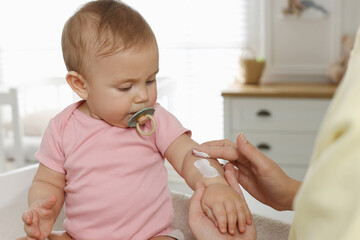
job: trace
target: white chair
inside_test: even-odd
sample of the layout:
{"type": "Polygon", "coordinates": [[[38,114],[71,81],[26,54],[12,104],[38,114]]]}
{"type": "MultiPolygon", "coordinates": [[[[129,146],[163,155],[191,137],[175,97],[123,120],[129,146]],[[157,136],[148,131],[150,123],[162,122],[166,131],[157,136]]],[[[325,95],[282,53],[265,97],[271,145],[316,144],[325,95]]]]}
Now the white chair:
{"type": "MultiPolygon", "coordinates": [[[[67,84],[64,78],[58,77],[51,77],[53,78],[42,79],[19,85],[15,89],[5,93],[0,93],[8,100],[0,101],[0,105],[5,104],[12,106],[12,111],[16,112],[11,119],[9,109],[6,109],[3,120],[0,124],[2,131],[0,141],[1,146],[0,147],[0,173],[4,168],[4,159],[17,159],[15,167],[13,164],[9,165],[7,170],[23,166],[23,164],[29,164],[37,162],[35,155],[41,143],[42,136],[48,124],[50,119],[67,106],[79,99],[67,84]],[[15,91],[10,102],[8,99],[11,91],[15,91]],[[4,135],[6,136],[4,144],[4,135]],[[21,136],[18,142],[18,136],[21,136]],[[20,159],[20,153],[22,156],[20,159]]],[[[9,89],[7,88],[1,87],[1,89],[9,89]]],[[[1,115],[1,107],[0,112],[1,115]]]]}
{"type": "Polygon", "coordinates": [[[7,159],[5,152],[5,145],[6,147],[4,125],[2,119],[2,114],[3,106],[10,106],[11,110],[12,121],[13,131],[12,137],[13,139],[12,143],[15,150],[14,158],[16,167],[20,167],[24,165],[25,161],[23,151],[23,144],[22,139],[23,133],[21,120],[19,112],[19,107],[17,89],[11,89],[6,92],[0,92],[0,163],[3,169],[6,169],[6,165],[5,163],[7,159]]]}

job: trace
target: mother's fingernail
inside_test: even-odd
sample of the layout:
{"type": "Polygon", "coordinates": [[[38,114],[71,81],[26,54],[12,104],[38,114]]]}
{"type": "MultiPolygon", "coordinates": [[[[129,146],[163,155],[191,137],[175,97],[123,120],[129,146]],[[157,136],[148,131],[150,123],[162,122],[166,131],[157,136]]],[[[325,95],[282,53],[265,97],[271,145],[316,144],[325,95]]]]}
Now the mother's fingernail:
{"type": "Polygon", "coordinates": [[[209,158],[211,157],[207,154],[208,153],[198,151],[194,149],[193,150],[193,154],[198,157],[209,158]]]}
{"type": "Polygon", "coordinates": [[[240,138],[243,143],[246,144],[247,142],[247,140],[245,135],[242,131],[239,135],[240,138]]]}

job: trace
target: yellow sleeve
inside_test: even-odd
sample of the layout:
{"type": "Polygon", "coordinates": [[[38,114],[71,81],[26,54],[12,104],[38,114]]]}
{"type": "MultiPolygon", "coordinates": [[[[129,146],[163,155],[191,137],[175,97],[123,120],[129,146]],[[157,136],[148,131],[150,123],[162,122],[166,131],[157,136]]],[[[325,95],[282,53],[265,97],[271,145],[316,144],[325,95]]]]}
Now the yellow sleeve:
{"type": "Polygon", "coordinates": [[[292,240],[307,239],[326,240],[360,240],[360,28],[359,28],[354,48],[352,52],[347,72],[339,87],[329,108],[318,135],[316,144],[307,175],[294,203],[295,215],[289,238],[292,240]]]}

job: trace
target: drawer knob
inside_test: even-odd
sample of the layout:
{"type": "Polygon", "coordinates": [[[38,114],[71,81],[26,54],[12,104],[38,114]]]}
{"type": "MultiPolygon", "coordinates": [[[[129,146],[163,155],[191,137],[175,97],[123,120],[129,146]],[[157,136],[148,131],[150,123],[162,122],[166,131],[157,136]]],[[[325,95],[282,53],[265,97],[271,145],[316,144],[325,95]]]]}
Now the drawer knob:
{"type": "Polygon", "coordinates": [[[271,113],[267,110],[261,109],[263,110],[259,110],[256,114],[258,115],[256,116],[263,117],[270,117],[271,115],[271,113]]]}
{"type": "Polygon", "coordinates": [[[270,145],[269,145],[265,143],[261,143],[257,145],[257,148],[260,150],[267,151],[271,150],[271,149],[270,145]]]}

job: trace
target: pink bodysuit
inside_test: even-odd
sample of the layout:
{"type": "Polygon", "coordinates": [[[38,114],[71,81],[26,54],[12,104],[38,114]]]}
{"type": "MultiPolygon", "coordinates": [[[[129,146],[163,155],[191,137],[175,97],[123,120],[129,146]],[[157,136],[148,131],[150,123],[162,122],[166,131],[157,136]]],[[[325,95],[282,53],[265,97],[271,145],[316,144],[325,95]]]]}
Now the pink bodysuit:
{"type": "Polygon", "coordinates": [[[40,148],[36,155],[37,159],[44,165],[53,170],[65,174],[66,179],[65,194],[65,207],[66,219],[64,223],[64,229],[76,240],[123,239],[130,239],[143,240],[158,235],[165,235],[173,230],[171,226],[173,222],[173,211],[170,192],[167,183],[167,172],[164,166],[164,154],[170,144],[183,133],[191,134],[177,119],[158,104],[156,104],[154,117],[158,125],[155,133],[150,136],[141,136],[135,128],[123,128],[115,127],[101,120],[95,119],[81,112],[76,108],[83,102],[78,102],[68,107],[51,120],[47,129],[44,134],[40,148]]]}

